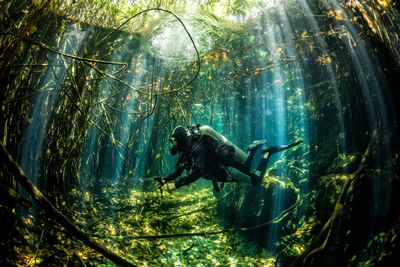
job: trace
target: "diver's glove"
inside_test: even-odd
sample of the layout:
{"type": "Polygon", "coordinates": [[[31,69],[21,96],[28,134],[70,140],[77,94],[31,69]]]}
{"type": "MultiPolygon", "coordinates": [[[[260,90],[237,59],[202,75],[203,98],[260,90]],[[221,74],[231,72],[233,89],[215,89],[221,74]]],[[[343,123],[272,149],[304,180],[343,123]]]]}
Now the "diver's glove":
{"type": "Polygon", "coordinates": [[[156,183],[156,187],[161,190],[165,183],[164,177],[160,176],[156,176],[155,178],[154,176],[154,180],[156,183]]]}
{"type": "Polygon", "coordinates": [[[171,192],[177,189],[176,188],[175,183],[167,183],[166,185],[166,189],[169,193],[173,193],[171,192]]]}

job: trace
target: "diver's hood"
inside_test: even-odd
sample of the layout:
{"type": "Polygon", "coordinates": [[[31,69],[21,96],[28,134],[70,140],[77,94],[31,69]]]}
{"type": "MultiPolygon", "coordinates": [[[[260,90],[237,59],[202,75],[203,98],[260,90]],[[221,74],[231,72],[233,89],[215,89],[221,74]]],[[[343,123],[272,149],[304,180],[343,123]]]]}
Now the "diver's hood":
{"type": "Polygon", "coordinates": [[[189,130],[188,129],[184,127],[179,125],[180,126],[175,127],[171,135],[172,148],[170,150],[171,155],[176,155],[177,153],[185,151],[188,141],[190,134],[189,130]],[[175,140],[175,145],[174,143],[175,140]]]}
{"type": "Polygon", "coordinates": [[[175,156],[178,152],[176,148],[172,147],[170,150],[170,154],[173,156],[175,156]]]}

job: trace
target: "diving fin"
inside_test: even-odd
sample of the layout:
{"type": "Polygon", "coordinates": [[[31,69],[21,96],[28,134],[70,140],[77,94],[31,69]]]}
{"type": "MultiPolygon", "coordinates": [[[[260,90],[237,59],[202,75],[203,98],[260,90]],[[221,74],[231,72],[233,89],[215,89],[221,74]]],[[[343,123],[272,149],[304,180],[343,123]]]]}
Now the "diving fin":
{"type": "Polygon", "coordinates": [[[261,172],[260,171],[256,171],[256,173],[252,173],[250,174],[251,180],[252,185],[258,186],[262,184],[263,180],[261,176],[261,172]]]}
{"type": "Polygon", "coordinates": [[[267,141],[268,140],[254,140],[256,141],[252,141],[254,142],[248,146],[247,151],[252,152],[250,153],[254,153],[260,146],[264,145],[267,141]]]}
{"type": "Polygon", "coordinates": [[[271,155],[275,153],[283,151],[296,146],[303,142],[302,141],[298,141],[296,142],[288,145],[276,146],[264,147],[261,152],[261,153],[266,154],[264,153],[269,153],[271,155]]]}

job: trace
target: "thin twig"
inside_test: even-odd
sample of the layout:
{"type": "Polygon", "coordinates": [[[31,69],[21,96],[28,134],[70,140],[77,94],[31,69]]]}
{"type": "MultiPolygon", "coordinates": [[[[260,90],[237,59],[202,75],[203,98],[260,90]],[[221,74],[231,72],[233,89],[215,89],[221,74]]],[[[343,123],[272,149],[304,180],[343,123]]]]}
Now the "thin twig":
{"type": "Polygon", "coordinates": [[[17,68],[26,67],[30,68],[37,67],[48,67],[52,66],[57,67],[61,67],[64,65],[58,64],[52,64],[54,65],[47,63],[37,63],[33,64],[17,64],[7,65],[4,67],[9,68],[17,68]]]}
{"type": "Polygon", "coordinates": [[[296,202],[296,203],[287,209],[283,211],[276,217],[273,220],[249,227],[236,227],[225,229],[218,231],[211,231],[209,232],[207,231],[191,233],[183,233],[169,234],[157,235],[149,236],[151,235],[133,236],[130,238],[134,239],[147,239],[152,240],[152,239],[175,238],[179,237],[200,236],[208,236],[221,234],[229,232],[246,232],[265,227],[270,224],[274,224],[279,222],[285,218],[298,204],[298,202],[296,202]]]}
{"type": "Polygon", "coordinates": [[[123,258],[105,247],[104,247],[94,240],[89,236],[76,227],[72,221],[55,207],[48,199],[30,180],[6,148],[2,142],[0,142],[0,158],[2,162],[7,169],[14,176],[16,180],[37,202],[44,210],[47,214],[53,218],[59,223],[71,234],[91,248],[100,253],[110,260],[119,265],[124,266],[134,266],[134,264],[123,258]]]}
{"type": "MultiPolygon", "coordinates": [[[[143,239],[152,240],[168,238],[175,238],[195,236],[209,236],[222,234],[230,232],[247,232],[251,231],[265,227],[269,225],[278,223],[284,219],[293,210],[301,203],[308,194],[303,197],[303,198],[299,199],[291,206],[285,210],[284,210],[277,216],[272,220],[256,225],[248,227],[235,227],[224,229],[217,231],[206,231],[190,233],[179,233],[169,234],[153,235],[149,235],[129,236],[130,239],[143,239]]],[[[106,236],[93,234],[92,237],[103,238],[111,237],[125,238],[128,236],[109,236],[111,235],[106,236]]]]}
{"type": "Polygon", "coordinates": [[[98,72],[103,75],[104,79],[106,75],[108,77],[109,77],[126,86],[136,92],[141,94],[148,95],[148,93],[146,93],[137,89],[133,87],[129,84],[121,79],[120,79],[117,77],[98,68],[89,62],[84,62],[87,64],[92,68],[98,72]]]}
{"type": "Polygon", "coordinates": [[[36,247],[35,255],[33,259],[33,264],[35,264],[36,259],[40,246],[40,244],[42,240],[45,228],[46,227],[43,227],[41,233],[39,240],[37,244],[37,249],[36,247]]]}
{"type": "MultiPolygon", "coordinates": [[[[41,48],[46,49],[52,52],[60,55],[66,57],[86,62],[95,63],[105,64],[114,65],[121,65],[124,67],[122,68],[127,68],[128,64],[125,62],[109,61],[90,58],[80,57],[76,55],[71,54],[60,51],[40,41],[35,41],[29,38],[25,37],[22,38],[22,39],[31,43],[41,48]]],[[[5,33],[1,33],[1,34],[14,36],[19,37],[16,33],[4,32],[5,33]]]]}
{"type": "Polygon", "coordinates": [[[196,73],[195,74],[189,81],[179,88],[177,89],[166,92],[160,92],[156,94],[161,95],[177,92],[178,92],[185,88],[195,80],[198,76],[200,72],[201,66],[200,54],[199,53],[196,45],[191,35],[183,22],[176,14],[171,11],[165,9],[159,8],[150,8],[145,10],[144,10],[132,16],[126,20],[112,31],[100,40],[99,43],[103,42],[104,40],[116,31],[118,30],[134,18],[144,13],[151,11],[160,11],[168,13],[175,17],[182,26],[187,34],[195,50],[197,58],[197,64],[198,64],[196,73]]]}
{"type": "Polygon", "coordinates": [[[119,140],[114,138],[102,128],[94,121],[87,115],[85,115],[83,110],[75,103],[73,99],[65,89],[64,92],[70,99],[74,105],[84,117],[85,120],[93,125],[111,140],[117,145],[123,148],[127,151],[129,151],[127,147],[120,142],[119,140]]]}
{"type": "Polygon", "coordinates": [[[179,109],[182,114],[183,119],[185,120],[188,125],[189,123],[189,121],[183,109],[180,101],[176,94],[174,94],[174,98],[177,103],[177,105],[179,109]]]}
{"type": "Polygon", "coordinates": [[[157,103],[157,96],[158,95],[154,94],[154,72],[155,64],[155,60],[153,57],[153,64],[152,69],[151,82],[150,99],[150,104],[151,108],[150,112],[143,117],[142,120],[143,121],[149,117],[154,113],[157,103]],[[153,100],[154,97],[154,104],[152,104],[153,100]]]}
{"type": "Polygon", "coordinates": [[[186,213],[180,214],[173,216],[168,217],[162,220],[163,222],[165,221],[169,221],[185,216],[190,215],[197,212],[207,209],[215,205],[220,201],[226,197],[233,192],[234,189],[231,189],[229,192],[225,193],[222,197],[210,204],[198,209],[190,211],[186,213]]]}
{"type": "Polygon", "coordinates": [[[192,244],[187,248],[182,251],[182,253],[186,253],[194,247],[194,242],[192,242],[192,244]]]}

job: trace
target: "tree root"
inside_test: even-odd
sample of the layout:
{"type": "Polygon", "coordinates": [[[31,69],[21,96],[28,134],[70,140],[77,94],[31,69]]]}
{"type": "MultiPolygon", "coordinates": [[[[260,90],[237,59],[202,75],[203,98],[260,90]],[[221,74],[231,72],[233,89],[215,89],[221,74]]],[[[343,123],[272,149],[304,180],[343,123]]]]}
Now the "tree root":
{"type": "Polygon", "coordinates": [[[0,142],[0,157],[2,161],[18,182],[38,203],[44,210],[67,230],[71,234],[91,248],[98,252],[104,256],[108,259],[119,265],[124,266],[135,266],[125,259],[117,255],[111,251],[105,248],[99,244],[90,237],[80,230],[62,213],[55,207],[29,179],[24,172],[10,154],[7,150],[2,142],[0,142]]]}
{"type": "MultiPolygon", "coordinates": [[[[281,221],[305,199],[301,198],[289,208],[283,211],[276,217],[272,220],[256,225],[248,227],[235,227],[224,229],[217,231],[206,231],[190,233],[177,233],[169,234],[153,235],[149,235],[129,236],[130,239],[142,239],[153,240],[171,238],[175,238],[195,236],[209,236],[222,234],[230,232],[246,232],[265,227],[271,224],[275,224],[281,221]]],[[[124,238],[128,237],[119,235],[115,236],[106,235],[108,236],[96,235],[91,236],[100,238],[115,237],[124,238]]]]}
{"type": "Polygon", "coordinates": [[[348,199],[348,195],[351,194],[354,184],[362,171],[366,168],[368,161],[369,156],[371,152],[371,147],[373,142],[376,138],[376,132],[373,133],[372,139],[370,143],[364,153],[361,161],[357,170],[349,175],[348,179],[343,187],[337,200],[331,217],[327,220],[325,224],[319,233],[311,242],[311,243],[306,251],[289,266],[309,266],[308,260],[311,260],[311,257],[318,253],[322,252],[330,241],[332,232],[335,225],[342,214],[345,201],[348,199]]]}

